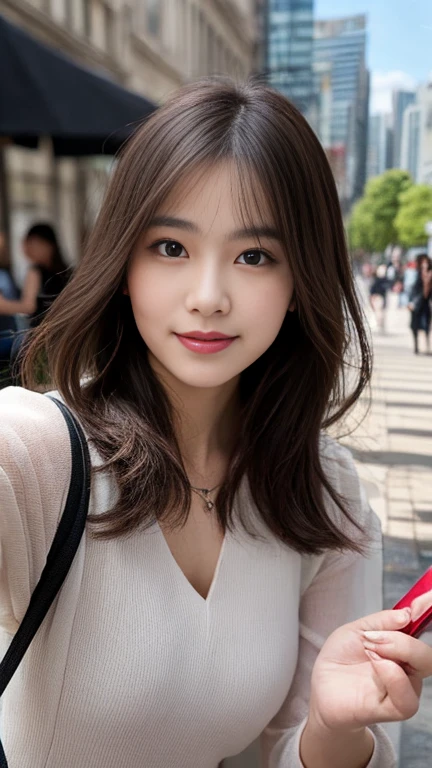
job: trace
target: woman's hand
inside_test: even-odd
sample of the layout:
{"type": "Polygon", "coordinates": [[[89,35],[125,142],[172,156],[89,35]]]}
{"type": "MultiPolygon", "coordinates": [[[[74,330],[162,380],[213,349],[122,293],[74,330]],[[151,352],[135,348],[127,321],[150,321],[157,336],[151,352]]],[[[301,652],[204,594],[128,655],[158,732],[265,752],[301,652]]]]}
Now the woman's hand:
{"type": "Polygon", "coordinates": [[[423,678],[432,676],[432,647],[399,631],[410,622],[410,609],[382,611],[338,628],[329,637],[318,655],[313,669],[311,685],[310,718],[319,725],[331,730],[347,729],[352,730],[381,722],[406,720],[413,716],[418,710],[423,678]],[[368,631],[379,632],[380,638],[365,635],[368,631]]]}

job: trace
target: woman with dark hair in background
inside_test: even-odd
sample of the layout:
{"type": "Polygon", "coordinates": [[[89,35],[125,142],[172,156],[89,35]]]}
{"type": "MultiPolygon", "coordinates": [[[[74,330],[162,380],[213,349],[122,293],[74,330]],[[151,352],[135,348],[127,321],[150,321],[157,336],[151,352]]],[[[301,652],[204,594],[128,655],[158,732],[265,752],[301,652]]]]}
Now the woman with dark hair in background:
{"type": "MultiPolygon", "coordinates": [[[[70,270],[64,261],[56,234],[52,226],[47,223],[35,223],[27,232],[23,239],[22,244],[24,253],[30,263],[21,293],[21,297],[13,299],[0,295],[0,316],[12,316],[20,314],[28,315],[28,324],[32,329],[38,325],[54,300],[60,293],[66,284],[70,276],[70,270]]],[[[9,354],[15,358],[26,331],[17,331],[15,327],[9,331],[9,339],[2,338],[5,351],[8,341],[9,354]]]]}
{"type": "Polygon", "coordinates": [[[242,751],[261,734],[262,768],[393,768],[396,757],[381,722],[407,719],[417,711],[423,678],[432,673],[432,648],[400,631],[409,624],[409,611],[381,610],[382,551],[380,524],[362,491],[351,453],[326,434],[356,402],[371,377],[370,352],[354,283],[335,182],[323,148],[304,117],[283,95],[262,84],[209,79],[181,88],[139,129],[120,155],[95,227],[77,271],[32,338],[22,361],[22,386],[0,392],[0,489],[2,519],[1,625],[12,634],[21,621],[44,564],[68,494],[72,466],[68,429],[54,402],[34,390],[37,362],[46,355],[50,388],[80,419],[92,450],[93,474],[86,530],[65,583],[31,645],[19,676],[4,696],[3,736],[17,768],[216,768],[222,760],[242,751]],[[378,630],[388,643],[374,643],[369,632],[378,630]]]}
{"type": "Polygon", "coordinates": [[[411,319],[410,326],[413,333],[414,341],[414,352],[418,355],[418,333],[421,329],[425,334],[427,352],[430,352],[431,301],[432,297],[432,266],[431,261],[427,254],[423,253],[418,255],[416,260],[417,268],[417,277],[415,282],[410,291],[408,307],[411,311],[411,319]]]}

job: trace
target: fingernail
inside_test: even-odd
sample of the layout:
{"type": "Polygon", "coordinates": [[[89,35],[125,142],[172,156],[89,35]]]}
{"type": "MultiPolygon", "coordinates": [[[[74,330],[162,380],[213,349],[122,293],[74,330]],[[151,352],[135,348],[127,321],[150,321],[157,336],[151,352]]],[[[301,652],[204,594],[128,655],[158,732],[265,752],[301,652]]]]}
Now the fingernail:
{"type": "Polygon", "coordinates": [[[382,661],[381,657],[379,655],[372,651],[368,650],[365,649],[365,654],[370,658],[375,661],[382,661]]]}
{"type": "Polygon", "coordinates": [[[407,622],[411,617],[411,609],[412,608],[408,607],[403,609],[399,609],[398,614],[399,614],[397,617],[400,622],[407,622]]]}
{"type": "Polygon", "coordinates": [[[377,645],[378,644],[367,641],[364,640],[363,642],[364,648],[370,651],[373,651],[377,649],[377,645]]]}
{"type": "Polygon", "coordinates": [[[384,642],[388,640],[388,635],[382,632],[378,631],[363,631],[363,636],[369,640],[379,642],[384,642]]]}

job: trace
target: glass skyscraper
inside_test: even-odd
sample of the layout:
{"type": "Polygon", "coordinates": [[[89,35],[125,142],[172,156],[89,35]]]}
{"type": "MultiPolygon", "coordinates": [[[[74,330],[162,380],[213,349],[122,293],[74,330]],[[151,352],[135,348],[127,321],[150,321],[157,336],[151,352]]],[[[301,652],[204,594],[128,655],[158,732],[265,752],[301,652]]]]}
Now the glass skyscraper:
{"type": "Polygon", "coordinates": [[[266,56],[265,67],[269,83],[289,98],[304,114],[310,107],[313,91],[312,55],[313,47],[313,16],[314,0],[267,0],[266,7],[266,56]]]}
{"type": "Polygon", "coordinates": [[[314,88],[315,93],[319,93],[322,88],[322,72],[325,70],[329,83],[331,106],[328,113],[329,123],[326,127],[326,133],[329,142],[328,153],[339,157],[338,186],[342,198],[348,205],[362,194],[366,175],[366,158],[368,125],[369,75],[366,65],[366,17],[361,15],[339,19],[314,22],[313,64],[315,81],[314,88]]]}
{"type": "Polygon", "coordinates": [[[416,95],[414,92],[398,90],[394,92],[392,97],[393,107],[394,133],[395,138],[394,149],[394,167],[399,168],[401,165],[401,155],[402,133],[404,111],[409,106],[415,103],[416,95]]]}
{"type": "MultiPolygon", "coordinates": [[[[313,57],[315,66],[324,63],[331,65],[332,114],[331,121],[331,144],[346,143],[349,127],[349,112],[358,96],[360,70],[365,69],[366,35],[366,19],[364,15],[342,19],[316,22],[315,27],[314,52],[313,57]]],[[[315,89],[319,89],[318,83],[315,89]]]]}

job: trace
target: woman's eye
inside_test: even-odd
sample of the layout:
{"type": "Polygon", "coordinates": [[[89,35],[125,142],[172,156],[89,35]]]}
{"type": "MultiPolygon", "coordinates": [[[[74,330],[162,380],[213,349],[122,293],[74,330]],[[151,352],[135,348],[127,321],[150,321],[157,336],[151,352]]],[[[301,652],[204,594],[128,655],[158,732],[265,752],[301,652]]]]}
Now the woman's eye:
{"type": "Polygon", "coordinates": [[[178,258],[185,254],[185,250],[181,244],[175,241],[170,241],[161,241],[155,244],[158,254],[169,257],[174,258],[178,258]]]}
{"type": "Polygon", "coordinates": [[[240,259],[244,259],[243,263],[247,265],[254,266],[261,266],[267,262],[274,260],[267,254],[261,250],[250,250],[245,252],[238,257],[240,259]]]}

